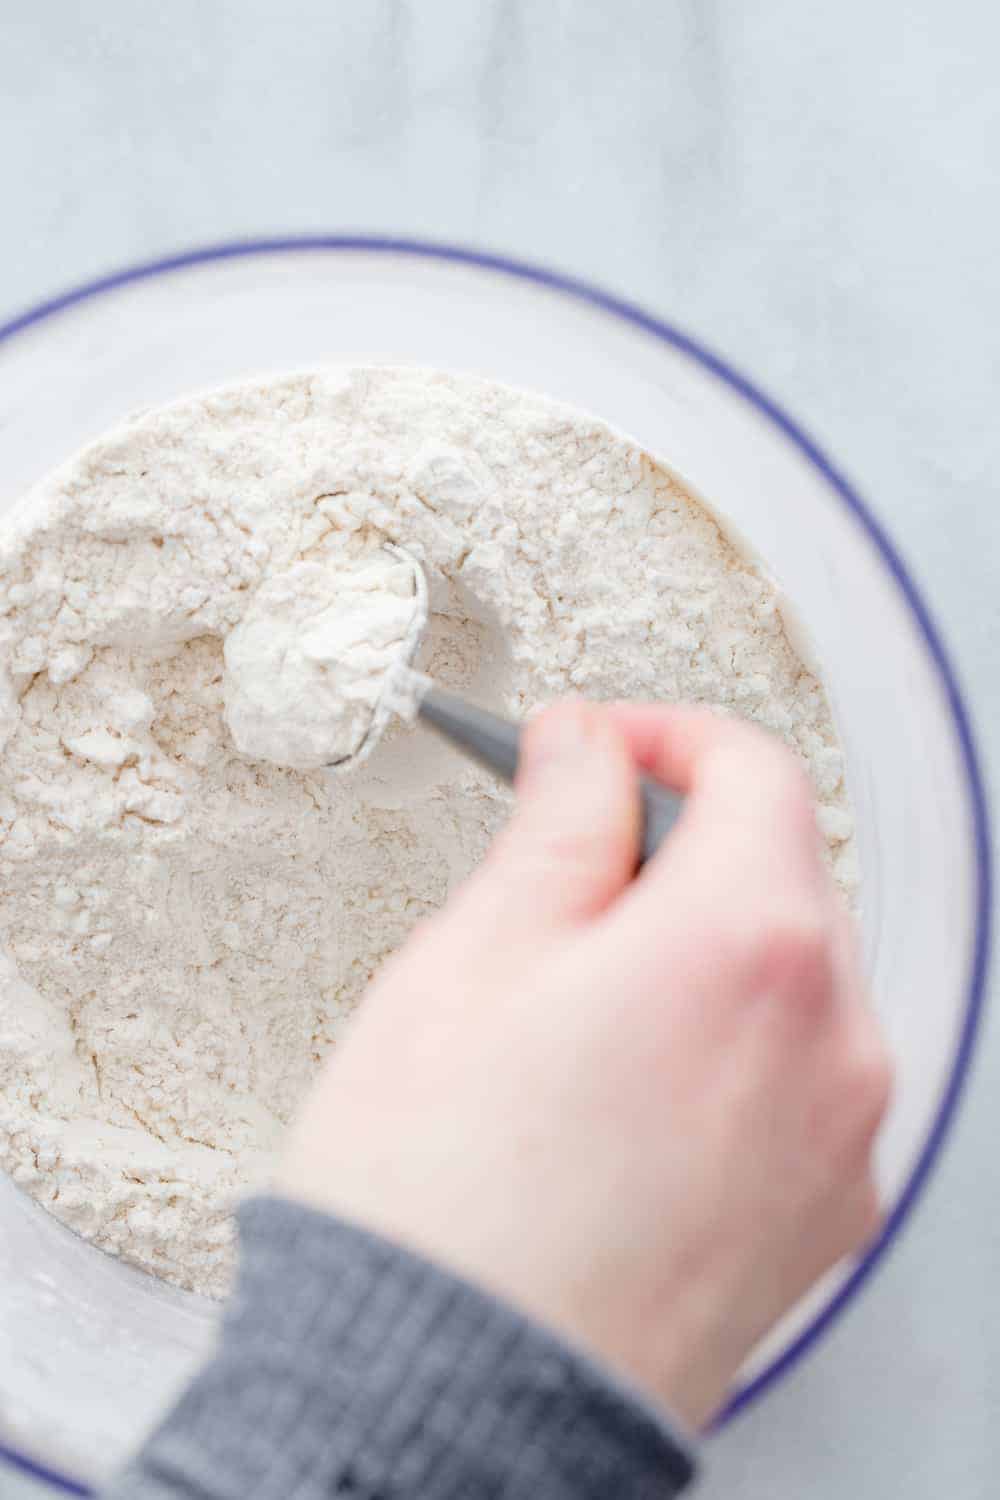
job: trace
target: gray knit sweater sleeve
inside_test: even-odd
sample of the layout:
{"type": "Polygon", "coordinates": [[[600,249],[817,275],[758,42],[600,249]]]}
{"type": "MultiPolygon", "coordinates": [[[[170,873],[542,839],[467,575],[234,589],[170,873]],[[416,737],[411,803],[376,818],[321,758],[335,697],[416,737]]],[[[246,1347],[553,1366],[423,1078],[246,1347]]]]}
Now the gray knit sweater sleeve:
{"type": "Polygon", "coordinates": [[[347,1496],[357,1500],[634,1500],[665,1500],[683,1488],[693,1470],[686,1447],[658,1412],[556,1337],[457,1277],[361,1228],[277,1198],[259,1197],[241,1210],[241,1269],[236,1290],[225,1312],[218,1350],[105,1498],[109,1500],[321,1500],[347,1496]]]}

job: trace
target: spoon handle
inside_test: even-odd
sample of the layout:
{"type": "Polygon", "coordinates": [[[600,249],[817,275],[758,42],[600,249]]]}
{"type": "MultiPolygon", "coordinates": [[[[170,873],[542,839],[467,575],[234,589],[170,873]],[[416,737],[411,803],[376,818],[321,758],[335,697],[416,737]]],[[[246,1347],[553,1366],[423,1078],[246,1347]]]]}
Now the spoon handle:
{"type": "MultiPolygon", "coordinates": [[[[471,757],[495,772],[505,782],[513,784],[518,764],[521,726],[435,686],[430,686],[424,692],[418,706],[419,717],[471,757]]],[[[639,866],[650,859],[674,825],[681,811],[682,799],[648,776],[640,775],[642,825],[639,866]]]]}

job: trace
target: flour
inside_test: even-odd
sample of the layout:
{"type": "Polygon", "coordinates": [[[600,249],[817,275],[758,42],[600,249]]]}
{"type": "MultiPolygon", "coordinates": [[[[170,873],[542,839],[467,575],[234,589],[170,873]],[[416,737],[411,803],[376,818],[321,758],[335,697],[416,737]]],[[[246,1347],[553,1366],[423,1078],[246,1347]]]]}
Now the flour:
{"type": "Polygon", "coordinates": [[[822,689],[786,639],[774,586],[668,472],[594,418],[504,387],[422,371],[379,369],[255,382],[145,414],[107,434],[27,495],[0,539],[0,928],[7,956],[0,974],[0,1163],[49,1210],[99,1245],[184,1286],[219,1295],[229,1281],[232,1200],[267,1176],[284,1125],[325,1054],[337,1044],[374,970],[480,858],[509,808],[509,794],[428,735],[396,725],[362,769],[344,778],[315,768],[358,740],[376,681],[411,606],[383,543],[403,543],[427,571],[431,615],[418,667],[452,688],[515,716],[563,693],[703,701],[756,719],[795,747],[813,778],[834,868],[845,886],[855,879],[842,761],[822,689]]]}
{"type": "Polygon", "coordinates": [[[285,767],[310,771],[355,756],[372,725],[376,705],[392,665],[399,660],[413,623],[416,603],[412,565],[371,542],[359,553],[350,551],[328,562],[301,562],[264,582],[239,625],[227,636],[224,651],[226,671],[225,718],[236,747],[246,755],[285,767]]]}

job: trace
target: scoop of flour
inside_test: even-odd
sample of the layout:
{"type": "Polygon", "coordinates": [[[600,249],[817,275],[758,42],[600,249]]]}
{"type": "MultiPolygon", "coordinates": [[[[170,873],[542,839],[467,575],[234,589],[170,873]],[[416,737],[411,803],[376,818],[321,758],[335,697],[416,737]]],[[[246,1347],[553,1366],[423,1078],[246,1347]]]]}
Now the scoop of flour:
{"type": "Polygon", "coordinates": [[[225,639],[225,716],[235,744],[245,755],[299,771],[330,765],[355,753],[366,735],[387,674],[398,660],[417,611],[411,565],[382,548],[330,562],[300,562],[267,580],[241,622],[225,639]]]}

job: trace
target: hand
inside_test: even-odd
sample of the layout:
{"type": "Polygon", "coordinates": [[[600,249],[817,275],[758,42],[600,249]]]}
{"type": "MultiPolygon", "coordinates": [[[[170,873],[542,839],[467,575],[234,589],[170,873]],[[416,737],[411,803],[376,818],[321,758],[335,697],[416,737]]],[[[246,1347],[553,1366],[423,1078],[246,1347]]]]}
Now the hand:
{"type": "Polygon", "coordinates": [[[890,1091],[887,1055],[865,997],[851,925],[822,862],[808,783],[787,751],[757,730],[707,711],[573,702],[548,710],[525,731],[517,811],[485,861],[440,914],[419,928],[374,983],[351,1035],[324,1070],[290,1138],[278,1188],[378,1230],[454,1268],[590,1348],[695,1425],[713,1413],[750,1347],[822,1272],[873,1234],[879,1219],[870,1152],[890,1091]],[[688,798],[667,844],[633,882],[637,837],[637,764],[688,798]]]}

